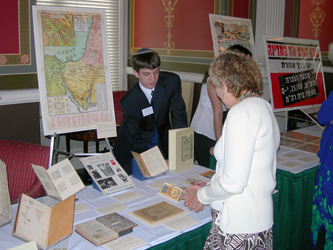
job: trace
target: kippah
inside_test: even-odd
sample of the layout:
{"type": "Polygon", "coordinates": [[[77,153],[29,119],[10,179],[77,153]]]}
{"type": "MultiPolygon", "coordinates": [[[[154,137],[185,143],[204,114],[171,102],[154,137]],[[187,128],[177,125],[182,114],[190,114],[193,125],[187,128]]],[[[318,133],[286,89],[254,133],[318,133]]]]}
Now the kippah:
{"type": "Polygon", "coordinates": [[[135,55],[147,53],[153,52],[154,51],[148,48],[142,48],[136,52],[135,55]]]}

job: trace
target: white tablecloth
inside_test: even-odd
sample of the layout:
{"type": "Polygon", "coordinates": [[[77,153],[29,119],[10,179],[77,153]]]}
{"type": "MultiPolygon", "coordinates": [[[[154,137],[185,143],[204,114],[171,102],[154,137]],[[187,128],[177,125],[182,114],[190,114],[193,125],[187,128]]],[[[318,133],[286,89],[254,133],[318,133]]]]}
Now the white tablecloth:
{"type": "MultiPolygon", "coordinates": [[[[184,207],[182,201],[177,203],[158,195],[158,191],[148,186],[149,183],[162,180],[174,182],[179,187],[184,185],[176,181],[189,177],[196,176],[201,173],[208,171],[210,169],[195,165],[193,168],[177,173],[170,171],[158,177],[143,181],[138,180],[132,177],[135,187],[108,195],[104,195],[100,192],[88,185],[84,190],[81,191],[75,196],[80,199],[76,203],[81,203],[90,209],[87,211],[75,214],[74,219],[74,225],[86,221],[90,220],[103,215],[93,210],[94,209],[119,202],[112,197],[128,191],[135,191],[143,195],[142,197],[129,201],[121,203],[129,208],[118,213],[138,224],[133,230],[132,234],[146,242],[146,244],[136,249],[145,249],[169,240],[185,232],[187,232],[199,227],[211,221],[210,208],[206,207],[201,213],[190,212],[184,207]],[[135,210],[157,203],[162,201],[166,201],[188,212],[187,216],[197,220],[197,223],[180,231],[175,231],[163,225],[159,225],[152,227],[138,220],[134,217],[131,217],[128,213],[135,210]]],[[[12,210],[13,218],[11,223],[0,228],[0,249],[7,249],[25,243],[23,240],[12,236],[12,234],[17,208],[17,204],[12,204],[12,210]]],[[[74,231],[70,237],[53,248],[67,248],[72,250],[79,249],[107,249],[103,246],[96,246],[83,238],[74,231]]],[[[52,199],[45,197],[38,198],[44,201],[48,198],[49,202],[52,199]]],[[[119,238],[129,236],[125,235],[119,238]]]]}

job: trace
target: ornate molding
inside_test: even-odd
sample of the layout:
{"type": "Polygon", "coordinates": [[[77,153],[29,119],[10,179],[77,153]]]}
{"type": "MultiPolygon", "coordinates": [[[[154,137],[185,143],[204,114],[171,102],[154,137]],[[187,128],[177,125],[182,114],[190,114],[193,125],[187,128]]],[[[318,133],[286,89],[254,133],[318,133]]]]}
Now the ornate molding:
{"type": "Polygon", "coordinates": [[[167,38],[168,42],[164,42],[163,45],[164,49],[167,49],[167,55],[170,55],[171,53],[171,49],[174,49],[175,47],[175,43],[170,41],[172,36],[171,33],[171,27],[173,27],[172,22],[173,24],[174,19],[174,15],[172,15],[172,12],[176,9],[174,8],[178,1],[179,0],[175,0],[173,3],[171,0],[162,0],[163,5],[165,6],[165,10],[167,13],[166,17],[165,15],[165,20],[167,23],[166,27],[168,28],[168,33],[167,38]]]}
{"type": "Polygon", "coordinates": [[[316,5],[316,6],[309,15],[310,21],[312,22],[312,26],[314,27],[312,30],[315,39],[318,39],[319,35],[319,34],[321,31],[321,29],[320,28],[325,19],[326,14],[325,14],[324,10],[319,7],[319,5],[325,5],[325,0],[312,0],[311,3],[312,5],[316,5]]]}
{"type": "Polygon", "coordinates": [[[19,0],[19,7],[17,11],[19,12],[19,54],[0,54],[0,66],[11,65],[30,65],[31,61],[30,48],[30,20],[29,22],[30,10],[29,12],[30,5],[29,0],[19,0]]]}

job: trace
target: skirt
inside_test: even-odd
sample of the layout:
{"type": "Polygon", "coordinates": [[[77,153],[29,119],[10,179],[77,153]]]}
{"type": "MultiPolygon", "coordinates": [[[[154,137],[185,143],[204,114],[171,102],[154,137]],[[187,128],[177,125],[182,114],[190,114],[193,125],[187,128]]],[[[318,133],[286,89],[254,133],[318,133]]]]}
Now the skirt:
{"type": "Polygon", "coordinates": [[[273,250],[273,238],[272,227],[265,231],[257,233],[251,233],[231,234],[223,233],[217,224],[214,223],[219,211],[211,208],[212,220],[212,227],[209,233],[203,249],[206,250],[236,250],[234,249],[241,250],[273,250]]]}

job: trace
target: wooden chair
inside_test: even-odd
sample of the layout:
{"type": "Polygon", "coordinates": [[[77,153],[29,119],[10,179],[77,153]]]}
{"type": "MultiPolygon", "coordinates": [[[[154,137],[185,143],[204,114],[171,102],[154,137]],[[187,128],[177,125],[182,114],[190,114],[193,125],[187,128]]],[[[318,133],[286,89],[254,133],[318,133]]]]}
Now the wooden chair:
{"type": "Polygon", "coordinates": [[[6,164],[8,181],[9,191],[10,195],[11,203],[16,203],[20,194],[24,193],[28,195],[33,198],[37,198],[46,194],[42,186],[31,165],[32,164],[42,166],[47,169],[49,163],[50,147],[29,143],[12,141],[4,140],[0,140],[0,159],[6,164]]]}

